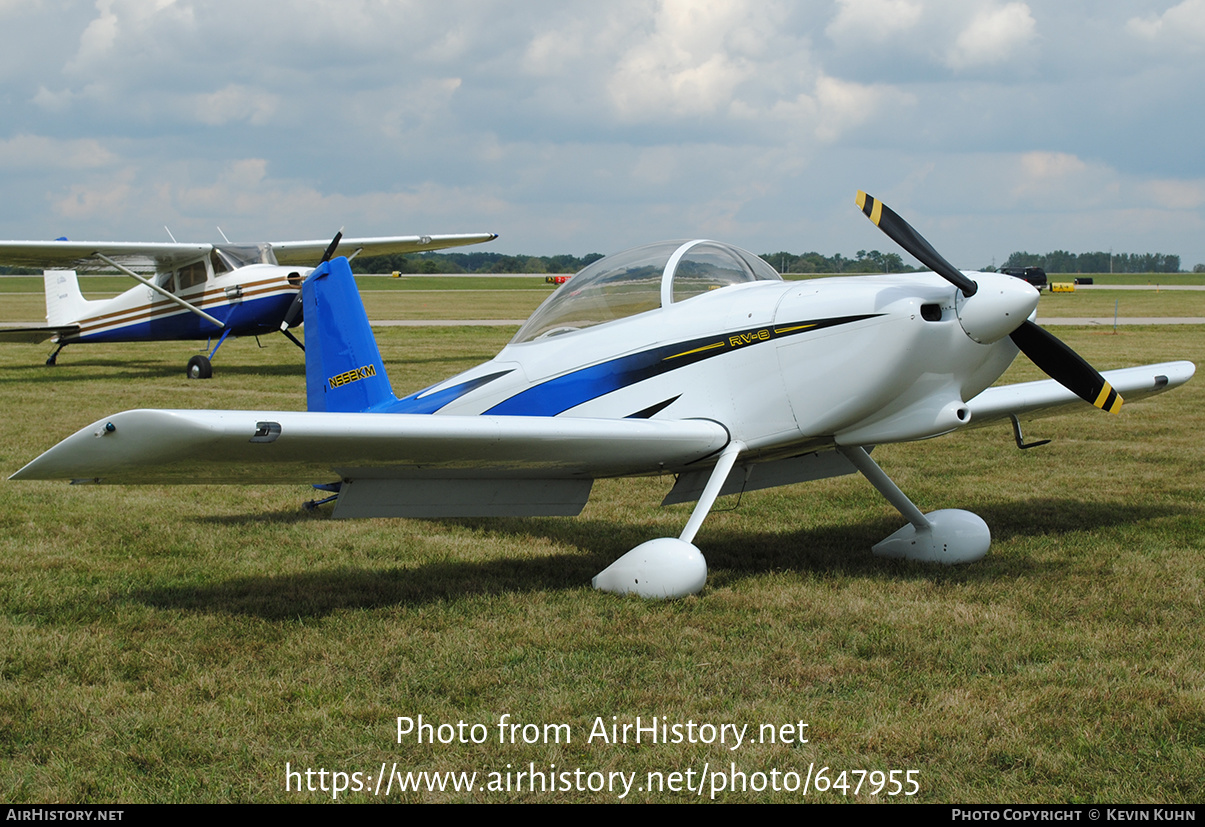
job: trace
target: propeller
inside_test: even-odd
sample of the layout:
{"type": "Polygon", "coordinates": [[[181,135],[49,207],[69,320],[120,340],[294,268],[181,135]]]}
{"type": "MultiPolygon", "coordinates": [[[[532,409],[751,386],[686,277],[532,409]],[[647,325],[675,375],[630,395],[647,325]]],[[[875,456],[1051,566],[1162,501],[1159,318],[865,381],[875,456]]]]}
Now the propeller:
{"type": "Polygon", "coordinates": [[[1120,411],[1123,399],[1093,367],[1062,341],[1026,318],[1036,305],[1036,296],[1026,305],[1019,287],[1023,282],[1010,276],[997,277],[993,274],[981,274],[984,286],[971,279],[949,263],[913,228],[896,213],[881,202],[859,190],[856,203],[866,216],[888,236],[924,265],[959,289],[962,295],[957,311],[960,322],[971,339],[986,344],[1008,335],[1022,352],[1047,375],[1090,404],[1114,414],[1120,411]],[[994,295],[972,300],[982,286],[990,288],[984,291],[994,295]]]}
{"type": "MultiPolygon", "coordinates": [[[[306,347],[288,330],[303,308],[303,298],[302,291],[298,290],[283,319],[280,328],[281,332],[304,351],[306,347]]],[[[343,227],[336,234],[326,249],[319,264],[328,262],[333,256],[341,240],[343,233],[343,227]]]]}

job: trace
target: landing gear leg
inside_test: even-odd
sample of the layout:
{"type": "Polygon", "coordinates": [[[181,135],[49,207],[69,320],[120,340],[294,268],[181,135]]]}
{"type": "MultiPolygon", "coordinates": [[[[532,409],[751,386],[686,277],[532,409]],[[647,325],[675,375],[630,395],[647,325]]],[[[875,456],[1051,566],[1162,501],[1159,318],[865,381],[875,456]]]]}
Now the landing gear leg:
{"type": "Polygon", "coordinates": [[[745,447],[743,442],[733,441],[722,452],[690,518],[679,538],[659,538],[643,543],[625,554],[592,579],[593,588],[618,594],[634,593],[647,598],[677,598],[700,592],[706,583],[707,571],[706,560],[692,541],[712,507],[738,456],[745,447]]]}
{"type": "Polygon", "coordinates": [[[53,366],[57,364],[57,357],[59,353],[66,345],[64,344],[58,344],[56,348],[46,360],[45,365],[48,366],[53,366]]]}
{"type": "Polygon", "coordinates": [[[876,555],[950,564],[971,562],[981,559],[990,547],[990,530],[981,518],[969,511],[950,509],[923,514],[887,476],[861,446],[837,448],[910,523],[874,546],[872,550],[876,555]]]}

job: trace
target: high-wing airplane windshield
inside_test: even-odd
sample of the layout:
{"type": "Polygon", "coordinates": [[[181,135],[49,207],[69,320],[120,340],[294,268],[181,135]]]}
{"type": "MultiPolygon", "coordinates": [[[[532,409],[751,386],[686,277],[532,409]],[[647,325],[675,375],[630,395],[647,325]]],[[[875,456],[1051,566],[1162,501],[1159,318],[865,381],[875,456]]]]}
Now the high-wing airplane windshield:
{"type": "Polygon", "coordinates": [[[733,246],[712,241],[685,241],[677,240],[646,245],[600,259],[582,270],[546,301],[517,333],[513,344],[571,332],[662,307],[664,297],[671,296],[674,303],[705,292],[734,284],[763,280],[781,280],[776,271],[757,256],[733,246]]]}
{"type": "Polygon", "coordinates": [[[277,261],[270,244],[246,244],[244,245],[225,245],[215,246],[213,253],[215,272],[228,272],[252,264],[266,264],[277,265],[277,261]]]}

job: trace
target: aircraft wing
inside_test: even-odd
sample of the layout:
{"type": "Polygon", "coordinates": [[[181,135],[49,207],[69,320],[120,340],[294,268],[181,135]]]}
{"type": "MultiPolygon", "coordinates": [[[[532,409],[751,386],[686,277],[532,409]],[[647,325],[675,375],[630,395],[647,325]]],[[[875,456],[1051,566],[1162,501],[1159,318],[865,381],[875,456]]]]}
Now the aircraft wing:
{"type": "MultiPolygon", "coordinates": [[[[481,243],[498,238],[496,233],[477,233],[475,234],[428,235],[364,238],[342,238],[337,254],[350,256],[358,248],[364,256],[371,256],[422,252],[481,243]]],[[[284,265],[316,266],[330,243],[330,239],[292,242],[273,242],[271,246],[278,263],[284,265]]]]}
{"type": "MultiPolygon", "coordinates": [[[[0,265],[34,267],[44,269],[72,269],[82,272],[113,269],[110,265],[95,257],[99,253],[138,273],[169,270],[207,254],[215,247],[207,243],[108,242],[74,241],[0,241],[0,265]]],[[[427,251],[480,243],[495,239],[498,235],[490,233],[448,235],[420,235],[368,238],[343,238],[339,248],[340,254],[349,255],[359,248],[365,256],[427,251]]],[[[331,239],[274,243],[269,244],[279,265],[317,266],[331,239]]],[[[258,246],[231,244],[226,247],[258,246]]]]}
{"type": "MultiPolygon", "coordinates": [[[[1046,416],[1077,409],[1090,410],[1079,397],[1054,380],[1043,380],[1031,382],[990,387],[966,403],[971,411],[970,427],[988,424],[1011,415],[1033,417],[1046,416]]],[[[1148,397],[1182,385],[1192,377],[1196,366],[1187,360],[1126,368],[1101,372],[1104,377],[1127,403],[1148,397]]]]}
{"type": "Polygon", "coordinates": [[[135,271],[154,271],[158,269],[170,269],[185,262],[194,260],[212,251],[212,245],[203,243],[162,243],[63,241],[0,241],[0,265],[23,266],[47,269],[74,269],[81,272],[102,269],[112,270],[111,266],[96,258],[95,254],[100,253],[135,271]]]}
{"type": "Polygon", "coordinates": [[[582,479],[633,474],[654,474],[684,467],[717,454],[730,441],[726,428],[710,420],[589,419],[516,416],[461,416],[304,412],[132,410],[99,420],[59,443],[13,475],[11,479],[59,479],[103,483],[325,483],[337,478],[392,480],[483,479],[512,481],[582,479]]]}

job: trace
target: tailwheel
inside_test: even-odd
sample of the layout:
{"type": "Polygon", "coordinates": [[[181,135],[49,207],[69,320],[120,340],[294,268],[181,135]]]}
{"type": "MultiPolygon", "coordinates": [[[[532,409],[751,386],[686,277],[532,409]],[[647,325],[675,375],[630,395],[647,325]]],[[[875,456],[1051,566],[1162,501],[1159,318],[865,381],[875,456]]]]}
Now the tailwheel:
{"type": "Polygon", "coordinates": [[[203,355],[195,355],[188,362],[186,373],[189,378],[196,379],[209,379],[212,375],[212,366],[209,358],[203,355]]]}

